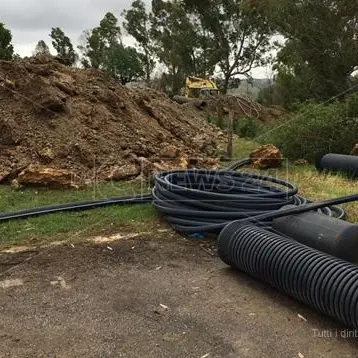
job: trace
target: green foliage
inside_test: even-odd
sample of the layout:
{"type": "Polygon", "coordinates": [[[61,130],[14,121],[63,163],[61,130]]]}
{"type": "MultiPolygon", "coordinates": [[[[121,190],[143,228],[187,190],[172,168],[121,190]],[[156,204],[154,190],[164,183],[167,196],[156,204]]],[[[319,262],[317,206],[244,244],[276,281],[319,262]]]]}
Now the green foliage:
{"type": "Polygon", "coordinates": [[[104,58],[103,69],[107,72],[113,77],[119,79],[123,85],[132,81],[136,80],[144,75],[143,65],[141,61],[138,53],[135,48],[131,47],[126,47],[121,44],[113,44],[108,48],[106,49],[104,58]]]}
{"type": "Polygon", "coordinates": [[[235,119],[234,124],[234,132],[241,137],[253,139],[263,132],[264,126],[259,120],[255,118],[250,117],[248,118],[243,118],[235,119]]]}
{"type": "Polygon", "coordinates": [[[268,3],[271,7],[271,19],[278,32],[284,36],[287,40],[277,57],[279,73],[279,86],[277,90],[283,98],[283,102],[288,109],[296,99],[300,101],[307,99],[326,100],[333,97],[347,89],[350,85],[350,76],[358,67],[358,28],[357,24],[358,6],[357,1],[339,0],[304,0],[300,1],[284,0],[269,0],[268,3]]]}
{"type": "Polygon", "coordinates": [[[0,22],[0,60],[12,60],[14,55],[14,51],[11,41],[12,43],[12,36],[11,31],[5,28],[4,24],[0,22]]]}
{"type": "Polygon", "coordinates": [[[308,100],[311,98],[310,94],[307,88],[309,81],[310,72],[307,68],[300,76],[295,75],[287,66],[281,64],[276,67],[277,73],[274,84],[268,88],[262,89],[259,93],[258,102],[267,106],[278,105],[290,110],[296,110],[299,104],[308,100]]]}
{"type": "Polygon", "coordinates": [[[120,41],[121,31],[120,27],[118,24],[118,20],[116,16],[112,13],[108,12],[101,21],[99,27],[97,28],[100,39],[103,45],[108,48],[112,45],[116,44],[120,41]]]}
{"type": "Polygon", "coordinates": [[[45,55],[49,55],[50,53],[49,47],[47,45],[45,41],[41,40],[40,40],[36,46],[35,49],[34,54],[36,55],[40,54],[45,55]]]}
{"type": "Polygon", "coordinates": [[[118,24],[118,20],[112,12],[108,12],[101,21],[99,26],[91,30],[84,31],[83,36],[83,44],[78,47],[83,54],[83,58],[81,60],[83,67],[92,67],[97,69],[101,68],[104,62],[105,58],[105,53],[111,46],[116,45],[120,42],[121,32],[120,26],[118,24]]]}
{"type": "Polygon", "coordinates": [[[92,67],[98,69],[103,62],[104,50],[101,45],[99,33],[98,29],[96,28],[90,30],[85,30],[83,34],[83,40],[84,44],[77,47],[82,52],[83,56],[81,60],[82,65],[86,68],[92,67]]]}
{"type": "MultiPolygon", "coordinates": [[[[176,0],[171,1],[153,0],[152,5],[153,16],[151,18],[152,25],[150,34],[153,40],[154,49],[157,57],[162,64],[166,66],[167,72],[165,79],[171,83],[171,94],[178,94],[184,83],[185,77],[189,75],[198,75],[203,70],[199,68],[207,59],[200,50],[200,38],[199,34],[200,30],[195,24],[192,16],[183,6],[182,1],[176,0]]],[[[206,70],[211,73],[215,68],[211,68],[206,70]]]]}
{"type": "Polygon", "coordinates": [[[155,64],[154,57],[154,52],[153,43],[150,34],[151,14],[147,13],[145,5],[142,0],[136,0],[132,3],[132,7],[128,10],[126,10],[121,14],[124,18],[123,25],[128,34],[132,36],[136,41],[141,51],[140,56],[144,65],[145,71],[146,80],[149,85],[151,73],[153,72],[155,64]]]}
{"type": "Polygon", "coordinates": [[[50,36],[52,39],[52,44],[55,49],[56,50],[59,57],[60,57],[67,62],[71,66],[75,64],[77,60],[77,55],[70,40],[68,36],[67,37],[61,28],[57,27],[56,28],[52,28],[52,30],[50,36]]]}
{"type": "MultiPolygon", "coordinates": [[[[243,118],[235,118],[233,124],[233,132],[243,138],[248,138],[252,139],[256,137],[264,131],[265,127],[260,121],[255,118],[250,117],[246,118],[242,117],[243,118]]],[[[220,116],[215,117],[215,116],[208,115],[207,119],[209,123],[214,124],[218,127],[223,130],[227,130],[227,121],[224,117],[220,116]]]]}
{"type": "Polygon", "coordinates": [[[272,48],[270,41],[272,33],[270,25],[266,18],[265,13],[258,10],[256,3],[244,0],[204,0],[199,2],[195,0],[183,0],[188,10],[193,12],[198,19],[201,27],[205,30],[207,38],[211,39],[215,46],[210,50],[213,56],[224,77],[223,93],[227,91],[230,79],[235,76],[242,75],[248,75],[253,68],[265,65],[270,60],[267,54],[272,48]]]}
{"type": "Polygon", "coordinates": [[[300,108],[291,121],[282,123],[261,137],[262,143],[272,143],[279,147],[283,153],[285,157],[293,160],[300,159],[306,159],[310,161],[314,161],[317,155],[323,152],[332,152],[336,153],[349,154],[354,146],[357,142],[358,124],[358,95],[356,94],[348,97],[344,103],[336,102],[328,105],[318,104],[310,102],[301,105],[300,108]]]}

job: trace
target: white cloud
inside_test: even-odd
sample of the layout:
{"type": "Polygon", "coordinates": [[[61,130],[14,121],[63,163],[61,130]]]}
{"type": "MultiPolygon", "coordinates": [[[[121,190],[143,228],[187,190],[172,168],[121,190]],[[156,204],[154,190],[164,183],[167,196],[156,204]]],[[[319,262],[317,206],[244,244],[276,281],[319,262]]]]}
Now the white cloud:
{"type": "MultiPolygon", "coordinates": [[[[36,45],[39,40],[44,40],[51,47],[51,40],[49,36],[52,27],[60,27],[71,39],[75,47],[79,44],[81,34],[84,30],[92,28],[98,25],[106,12],[111,11],[120,19],[122,11],[130,6],[133,0],[62,0],[58,1],[42,0],[0,0],[0,21],[4,23],[6,27],[11,30],[13,37],[13,42],[16,53],[23,57],[32,55],[36,45]]],[[[266,77],[266,69],[259,68],[253,71],[253,77],[266,77]]],[[[133,46],[133,41],[130,37],[125,37],[124,42],[133,46]]],[[[149,5],[152,0],[144,0],[149,5]]]]}

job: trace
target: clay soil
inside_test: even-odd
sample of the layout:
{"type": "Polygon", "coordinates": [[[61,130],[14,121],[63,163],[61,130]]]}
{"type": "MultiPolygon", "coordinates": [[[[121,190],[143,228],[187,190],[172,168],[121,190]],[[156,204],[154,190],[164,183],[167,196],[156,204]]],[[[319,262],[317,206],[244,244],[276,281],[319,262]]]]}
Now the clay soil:
{"type": "Polygon", "coordinates": [[[158,167],[163,166],[163,160],[168,159],[171,167],[184,167],[191,164],[204,167],[213,165],[212,161],[207,162],[205,158],[218,156],[218,129],[207,122],[205,117],[192,108],[185,108],[170,100],[165,94],[148,89],[134,90],[122,86],[106,76],[103,72],[91,69],[79,69],[67,67],[54,57],[38,56],[13,62],[0,61],[0,181],[10,181],[31,164],[66,170],[79,177],[89,179],[94,178],[105,179],[115,170],[124,166],[133,165],[140,167],[144,163],[157,163],[158,167]]]}

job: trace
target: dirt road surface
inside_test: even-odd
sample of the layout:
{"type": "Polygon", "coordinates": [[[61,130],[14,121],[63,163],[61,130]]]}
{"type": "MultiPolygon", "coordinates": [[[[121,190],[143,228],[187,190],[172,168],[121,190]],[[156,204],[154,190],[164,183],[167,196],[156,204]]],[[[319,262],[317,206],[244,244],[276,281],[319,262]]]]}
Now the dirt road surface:
{"type": "Polygon", "coordinates": [[[192,357],[199,358],[230,357],[326,357],[357,357],[358,340],[338,337],[348,333],[342,326],[242,273],[230,269],[198,242],[189,241],[169,233],[154,236],[97,245],[92,244],[68,245],[18,254],[0,254],[0,357],[192,357]]]}

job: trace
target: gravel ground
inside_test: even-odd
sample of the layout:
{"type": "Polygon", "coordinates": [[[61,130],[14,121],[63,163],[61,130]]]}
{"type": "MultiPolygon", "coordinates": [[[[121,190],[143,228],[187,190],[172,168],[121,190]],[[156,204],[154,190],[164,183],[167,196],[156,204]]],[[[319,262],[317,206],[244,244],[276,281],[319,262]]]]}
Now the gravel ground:
{"type": "Polygon", "coordinates": [[[16,254],[0,254],[0,357],[195,357],[199,358],[228,357],[326,357],[357,357],[357,339],[340,337],[349,333],[344,327],[242,273],[227,268],[211,251],[211,245],[188,241],[173,234],[156,234],[152,236],[101,244],[66,245],[16,254]]]}

